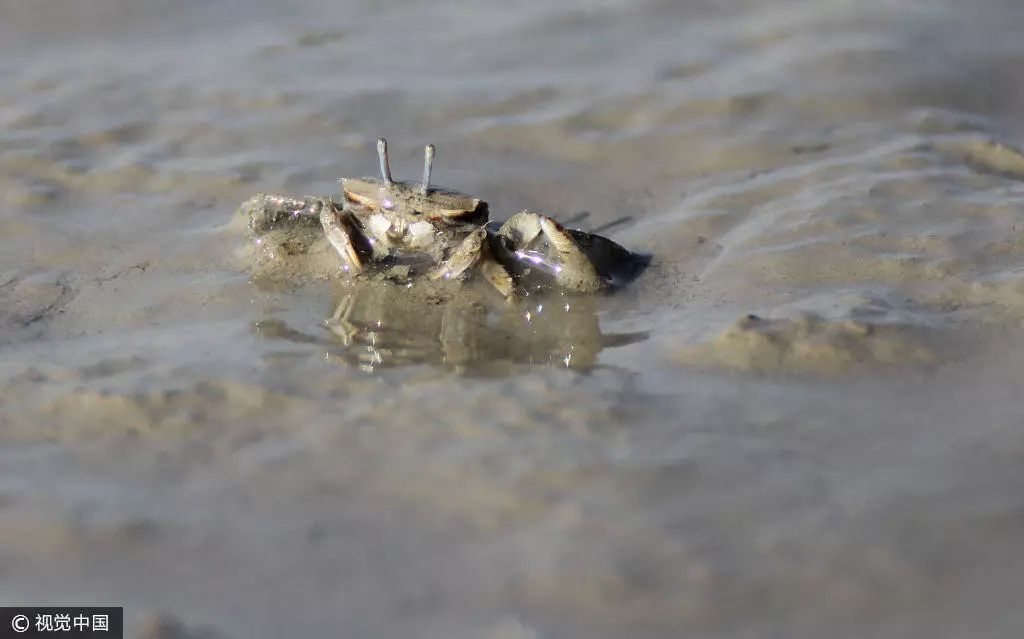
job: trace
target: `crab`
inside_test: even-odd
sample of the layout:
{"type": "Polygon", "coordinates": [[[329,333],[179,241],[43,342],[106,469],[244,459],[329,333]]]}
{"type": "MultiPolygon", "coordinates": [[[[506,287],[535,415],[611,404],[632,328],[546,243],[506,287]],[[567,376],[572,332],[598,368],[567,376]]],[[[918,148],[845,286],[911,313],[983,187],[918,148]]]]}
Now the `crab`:
{"type": "Polygon", "coordinates": [[[433,144],[425,147],[422,182],[402,181],[392,179],[386,139],[377,140],[381,177],[341,178],[341,202],[329,197],[308,196],[297,198],[274,194],[258,194],[241,206],[248,216],[250,229],[257,236],[284,225],[319,225],[339,258],[341,270],[354,275],[364,272],[371,264],[399,259],[427,261],[426,276],[433,280],[458,280],[477,273],[507,299],[513,298],[523,290],[522,282],[540,276],[555,288],[571,292],[595,292],[607,289],[613,282],[614,262],[626,260],[633,254],[604,237],[567,229],[547,215],[526,211],[518,213],[499,226],[489,220],[488,204],[482,199],[430,184],[435,151],[433,144]]]}

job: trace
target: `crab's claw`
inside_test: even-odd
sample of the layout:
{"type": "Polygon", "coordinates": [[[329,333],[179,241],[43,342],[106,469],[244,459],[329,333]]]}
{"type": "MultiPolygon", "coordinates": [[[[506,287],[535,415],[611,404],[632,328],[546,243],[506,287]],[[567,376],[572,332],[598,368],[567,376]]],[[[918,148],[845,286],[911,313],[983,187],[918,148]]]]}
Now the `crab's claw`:
{"type": "Polygon", "coordinates": [[[556,257],[554,268],[556,281],[564,289],[581,292],[595,292],[607,288],[607,282],[599,276],[593,264],[574,239],[561,224],[546,216],[540,216],[539,224],[550,246],[549,256],[556,257]]]}
{"type": "Polygon", "coordinates": [[[506,256],[523,269],[540,271],[549,275],[561,289],[576,292],[594,292],[607,289],[608,281],[600,275],[588,256],[577,243],[572,234],[550,217],[525,211],[513,216],[499,228],[498,234],[505,248],[506,256]]]}

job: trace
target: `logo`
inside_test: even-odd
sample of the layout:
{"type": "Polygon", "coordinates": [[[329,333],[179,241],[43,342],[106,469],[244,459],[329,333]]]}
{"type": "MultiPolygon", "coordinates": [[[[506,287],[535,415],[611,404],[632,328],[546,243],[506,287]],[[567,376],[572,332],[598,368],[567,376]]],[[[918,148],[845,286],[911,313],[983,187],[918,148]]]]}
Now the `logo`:
{"type": "Polygon", "coordinates": [[[24,633],[30,628],[30,620],[26,615],[20,614],[13,617],[11,622],[11,626],[14,631],[18,633],[24,633]]]}

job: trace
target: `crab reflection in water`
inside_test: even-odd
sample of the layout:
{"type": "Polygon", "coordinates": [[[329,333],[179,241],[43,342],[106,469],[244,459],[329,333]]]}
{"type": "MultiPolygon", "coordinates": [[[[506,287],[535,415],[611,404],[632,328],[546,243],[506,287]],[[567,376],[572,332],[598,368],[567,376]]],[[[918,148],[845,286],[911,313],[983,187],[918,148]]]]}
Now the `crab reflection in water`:
{"type": "Polygon", "coordinates": [[[451,289],[392,285],[345,286],[332,316],[323,322],[328,334],[317,336],[294,330],[279,320],[260,321],[256,328],[263,336],[320,346],[327,358],[370,372],[383,368],[426,364],[469,374],[500,374],[522,365],[550,366],[586,370],[595,367],[599,353],[605,348],[635,343],[646,338],[646,333],[605,334],[600,331],[598,312],[599,298],[554,294],[528,297],[515,304],[488,304],[486,296],[445,293],[451,289]]]}

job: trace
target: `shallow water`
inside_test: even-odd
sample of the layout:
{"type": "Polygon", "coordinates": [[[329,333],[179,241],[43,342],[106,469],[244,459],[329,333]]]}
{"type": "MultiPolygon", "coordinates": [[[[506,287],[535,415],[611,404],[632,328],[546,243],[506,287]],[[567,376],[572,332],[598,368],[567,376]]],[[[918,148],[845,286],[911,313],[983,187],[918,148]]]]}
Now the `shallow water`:
{"type": "Polygon", "coordinates": [[[502,3],[271,3],[97,0],[88,4],[0,2],[0,603],[123,604],[136,637],[400,636],[437,637],[1019,637],[1024,501],[1020,328],[1024,314],[1024,139],[1022,83],[1024,7],[1013,0],[690,2],[502,3]],[[442,291],[316,279],[317,264],[268,255],[245,239],[234,209],[253,192],[334,193],[338,176],[374,173],[376,136],[389,136],[396,175],[417,177],[422,144],[437,144],[436,182],[486,197],[497,219],[528,207],[603,233],[654,258],[637,282],[607,298],[554,297],[507,306],[473,286],[442,291]]]}

